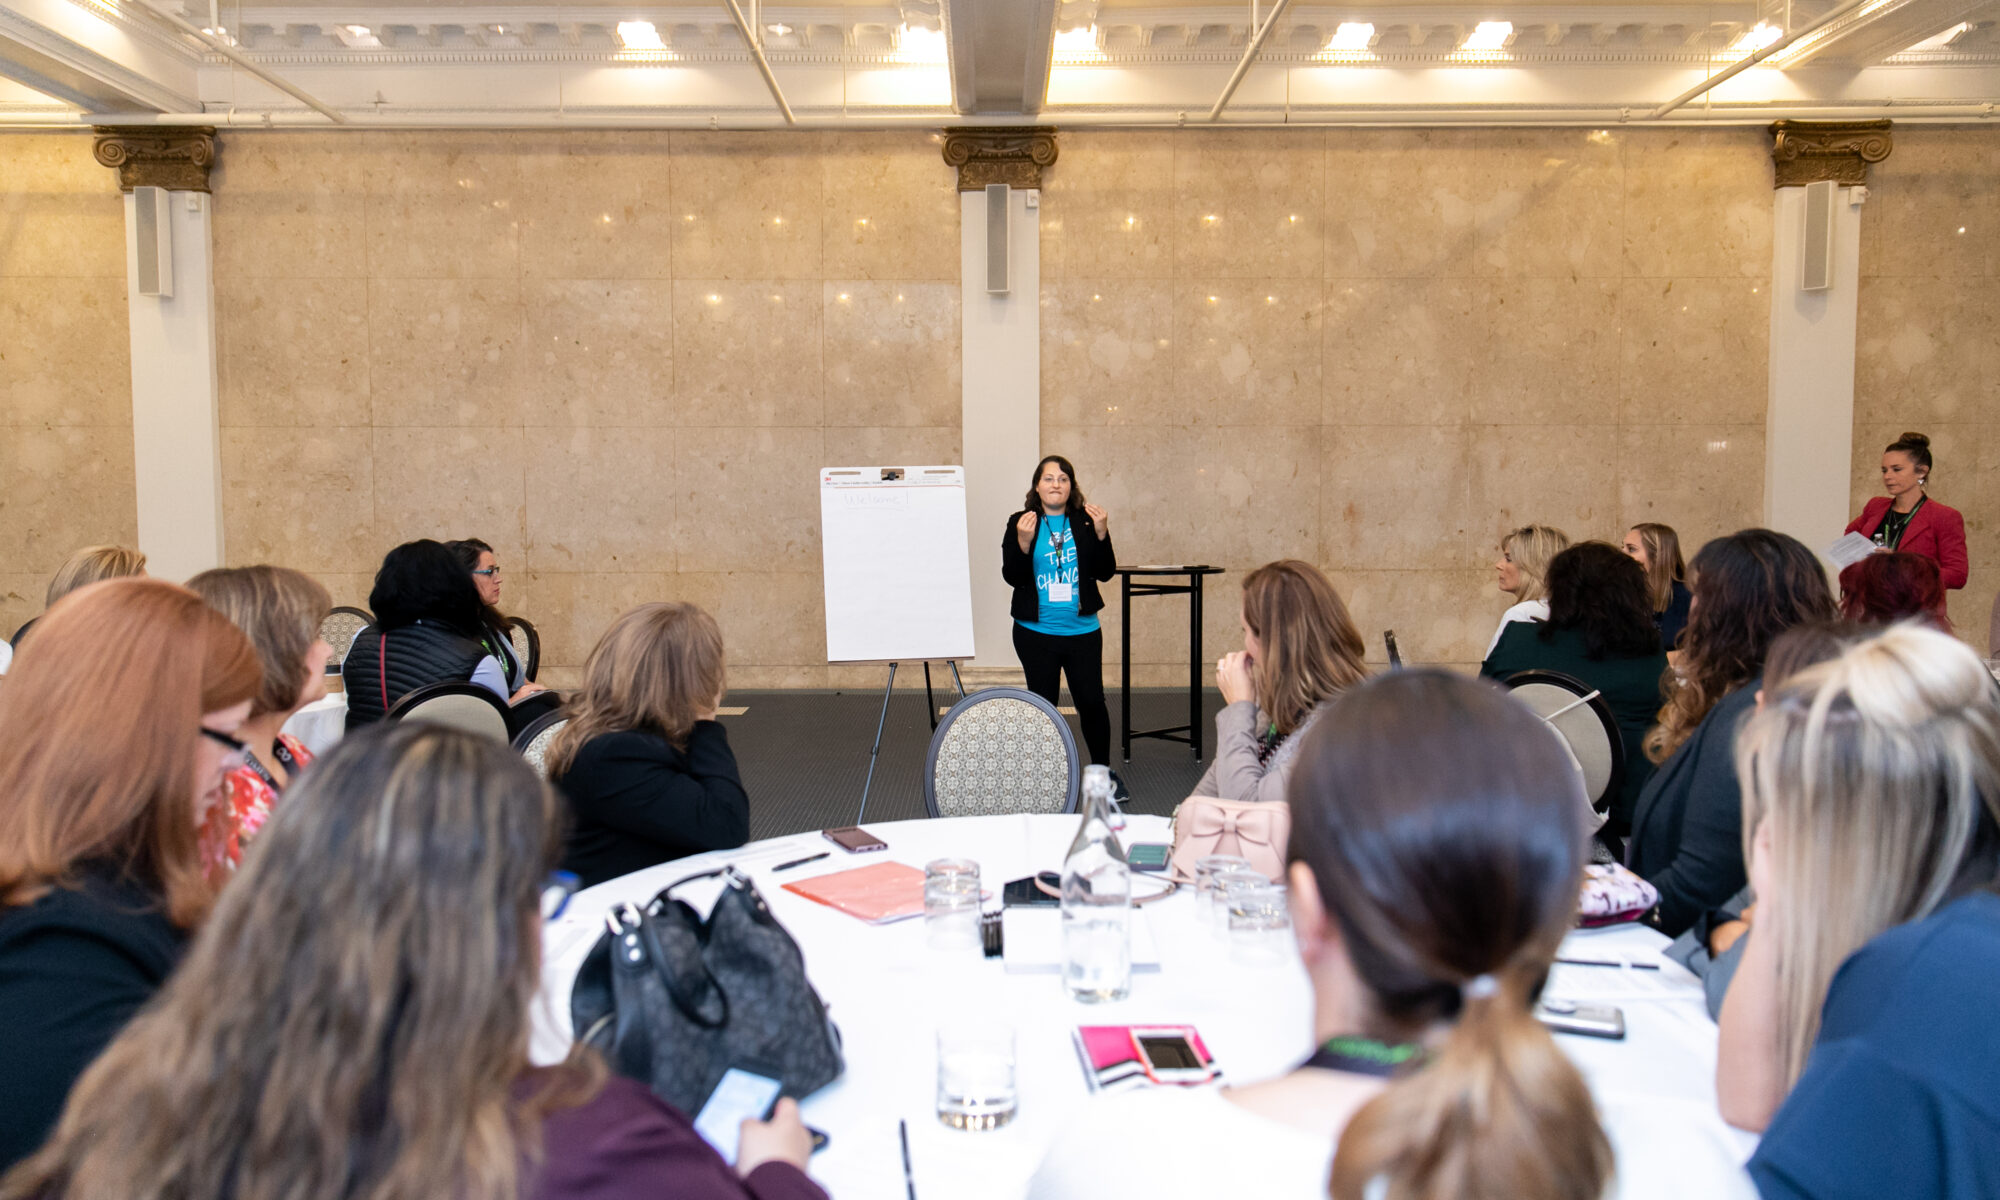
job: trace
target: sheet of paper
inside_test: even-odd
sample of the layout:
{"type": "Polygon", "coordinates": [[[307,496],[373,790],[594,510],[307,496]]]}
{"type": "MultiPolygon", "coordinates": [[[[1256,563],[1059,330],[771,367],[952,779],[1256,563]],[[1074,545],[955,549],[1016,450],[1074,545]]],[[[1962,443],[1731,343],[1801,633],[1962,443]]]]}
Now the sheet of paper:
{"type": "MultiPolygon", "coordinates": [[[[1660,969],[1640,969],[1628,966],[1603,967],[1558,963],[1552,968],[1545,992],[1547,996],[1576,1000],[1614,1000],[1673,999],[1702,994],[1700,981],[1679,964],[1655,955],[1631,955],[1633,961],[1656,961],[1660,969]]],[[[1607,954],[1589,956],[1621,960],[1628,956],[1607,954]]]]}
{"type": "Polygon", "coordinates": [[[1857,532],[1850,532],[1824,550],[1823,555],[1839,569],[1843,569],[1868,557],[1875,551],[1874,543],[1868,538],[1857,532]]]}

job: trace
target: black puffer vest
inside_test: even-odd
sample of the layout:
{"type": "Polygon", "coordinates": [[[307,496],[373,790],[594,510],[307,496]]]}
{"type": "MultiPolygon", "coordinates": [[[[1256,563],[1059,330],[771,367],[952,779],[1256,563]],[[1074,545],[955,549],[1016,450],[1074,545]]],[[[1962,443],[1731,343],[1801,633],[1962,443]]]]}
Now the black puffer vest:
{"type": "Polygon", "coordinates": [[[383,719],[388,707],[410,691],[434,683],[467,681],[486,653],[477,641],[441,624],[422,620],[383,633],[371,624],[356,635],[342,668],[343,686],[347,699],[346,730],[351,731],[383,719]]]}

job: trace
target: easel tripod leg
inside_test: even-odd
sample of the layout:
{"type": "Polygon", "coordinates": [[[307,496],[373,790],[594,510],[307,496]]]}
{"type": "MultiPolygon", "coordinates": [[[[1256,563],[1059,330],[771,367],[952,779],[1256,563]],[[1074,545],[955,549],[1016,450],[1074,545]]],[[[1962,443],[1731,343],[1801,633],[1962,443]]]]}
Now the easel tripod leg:
{"type": "Polygon", "coordinates": [[[878,726],[871,752],[868,772],[864,784],[864,790],[856,822],[858,826],[865,817],[866,805],[886,721],[886,715],[898,664],[893,662],[889,666],[889,672],[878,722],[878,726]]]}

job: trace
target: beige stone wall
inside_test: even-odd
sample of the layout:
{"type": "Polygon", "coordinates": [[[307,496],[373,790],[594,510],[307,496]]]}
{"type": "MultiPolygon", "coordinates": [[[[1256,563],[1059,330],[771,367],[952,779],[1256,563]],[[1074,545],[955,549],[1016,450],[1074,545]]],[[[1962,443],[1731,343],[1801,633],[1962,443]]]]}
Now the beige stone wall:
{"type": "MultiPolygon", "coordinates": [[[[1767,369],[1771,183],[1767,134],[1750,128],[1706,132],[1546,130],[1067,133],[1044,199],[1043,443],[1073,459],[1089,497],[1110,507],[1122,559],[1211,563],[1230,569],[1212,587],[1205,632],[1209,656],[1239,645],[1236,583],[1250,566],[1281,557],[1307,558],[1329,571],[1380,661],[1383,629],[1395,628],[1406,660],[1476,665],[1504,605],[1491,566],[1502,531],[1533,520],[1613,541],[1634,521],[1666,521],[1691,542],[1756,523],[1761,509],[1767,369]]],[[[1185,678],[1186,621],[1178,602],[1148,599],[1134,617],[1134,677],[1164,683],[1185,678]]]]}
{"type": "Polygon", "coordinates": [[[2000,130],[1975,127],[1898,126],[1891,158],[1872,168],[1862,232],[1856,375],[1853,511],[1880,492],[1881,450],[1907,429],[1930,435],[1936,460],[1931,495],[1965,515],[1971,571],[1967,588],[1950,594],[1949,611],[1959,633],[1977,647],[1987,646],[1990,616],[2000,584],[2000,379],[2000,130]]]}
{"type": "Polygon", "coordinates": [[[552,684],[572,682],[590,647],[615,614],[647,599],[688,598],[716,612],[726,630],[733,686],[824,686],[853,674],[825,666],[816,468],[832,462],[959,461],[958,218],[953,176],[929,136],[884,134],[424,134],[224,134],[215,191],[226,547],[231,561],[294,564],[328,579],[339,602],[362,603],[383,550],[406,538],[480,536],[494,545],[504,573],[502,606],[537,623],[552,684]]]}
{"type": "Polygon", "coordinates": [[[0,638],[40,611],[48,579],[66,555],[82,545],[137,542],[123,211],[114,173],[94,162],[89,133],[0,135],[0,638]]]}

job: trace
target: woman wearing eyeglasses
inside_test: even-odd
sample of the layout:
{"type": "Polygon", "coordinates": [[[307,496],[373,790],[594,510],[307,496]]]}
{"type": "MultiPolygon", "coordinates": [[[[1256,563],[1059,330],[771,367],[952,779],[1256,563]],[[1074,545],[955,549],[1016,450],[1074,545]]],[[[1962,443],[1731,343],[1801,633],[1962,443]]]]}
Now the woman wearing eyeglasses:
{"type": "Polygon", "coordinates": [[[243,762],[240,732],[263,676],[256,653],[242,633],[192,592],[161,580],[111,580],[79,590],[49,609],[0,690],[0,926],[0,1171],[31,1152],[48,1133],[76,1077],[158,989],[174,967],[188,931],[204,918],[214,895],[197,852],[197,827],[222,788],[225,773],[243,762]]]}
{"type": "Polygon", "coordinates": [[[515,650],[507,631],[507,618],[498,607],[502,585],[502,572],[492,547],[481,539],[469,538],[446,543],[473,579],[481,603],[479,642],[486,651],[499,662],[513,701],[517,703],[525,697],[548,689],[527,679],[526,667],[515,650]]]}

